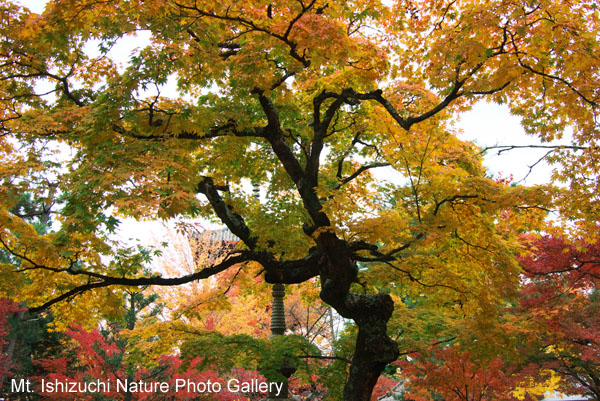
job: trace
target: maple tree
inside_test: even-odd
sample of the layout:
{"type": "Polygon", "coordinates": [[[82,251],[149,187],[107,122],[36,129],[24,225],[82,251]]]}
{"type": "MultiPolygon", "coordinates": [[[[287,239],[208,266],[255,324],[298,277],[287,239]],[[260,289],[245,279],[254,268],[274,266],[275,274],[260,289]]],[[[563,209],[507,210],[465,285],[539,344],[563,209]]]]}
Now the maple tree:
{"type": "Polygon", "coordinates": [[[542,399],[548,392],[556,391],[560,387],[558,377],[551,374],[550,370],[542,368],[530,362],[528,358],[531,354],[511,355],[516,350],[509,350],[489,344],[483,345],[494,349],[494,355],[487,355],[481,352],[481,344],[457,342],[450,344],[434,344],[423,352],[410,353],[410,358],[400,360],[394,364],[399,367],[405,380],[403,384],[405,388],[404,399],[418,401],[436,400],[455,401],[471,401],[496,400],[517,401],[542,399]]]}
{"type": "Polygon", "coordinates": [[[0,301],[0,371],[0,387],[3,386],[5,377],[7,377],[11,363],[10,343],[7,339],[10,329],[7,317],[7,315],[18,312],[19,310],[18,305],[6,298],[2,298],[0,301]]]}
{"type": "MultiPolygon", "coordinates": [[[[184,399],[223,400],[258,399],[262,394],[240,394],[229,391],[225,380],[212,369],[198,369],[202,362],[202,357],[198,356],[194,358],[184,368],[180,355],[159,355],[154,363],[148,359],[132,332],[139,325],[144,325],[153,320],[160,307],[154,304],[156,296],[145,297],[142,293],[129,293],[124,316],[121,320],[105,322],[105,328],[100,331],[97,329],[87,330],[80,326],[72,327],[65,331],[64,344],[61,354],[50,358],[41,358],[35,361],[39,369],[33,379],[37,384],[39,400],[79,400],[110,399],[127,401],[134,400],[168,399],[173,400],[184,399]],[[222,391],[214,392],[209,391],[200,396],[192,388],[178,384],[177,380],[195,383],[218,383],[222,391]],[[65,388],[53,383],[66,383],[87,383],[87,388],[82,385],[74,391],[61,391],[65,388]],[[153,390],[146,385],[138,384],[147,382],[152,383],[166,383],[161,391],[153,390]],[[42,379],[58,388],[46,391],[40,384],[42,379]]],[[[235,376],[240,381],[261,378],[257,373],[238,369],[235,376]]]]}
{"type": "MultiPolygon", "coordinates": [[[[301,289],[285,295],[285,310],[287,335],[273,346],[269,346],[268,339],[272,334],[270,328],[271,297],[264,296],[272,290],[250,266],[223,272],[208,281],[193,282],[183,286],[166,288],[159,292],[169,311],[162,314],[166,319],[144,327],[131,334],[142,340],[137,342],[145,354],[157,357],[176,348],[184,349],[182,358],[186,363],[195,356],[202,356],[204,362],[195,364],[203,367],[218,366],[217,372],[225,377],[244,368],[247,372],[259,369],[262,374],[276,375],[272,367],[277,366],[283,354],[294,365],[296,372],[290,384],[290,392],[314,399],[321,399],[325,396],[331,397],[340,386],[348,359],[338,354],[340,350],[336,346],[340,322],[320,301],[315,283],[305,283],[301,289]]],[[[178,224],[181,233],[167,227],[160,240],[168,240],[170,245],[155,262],[159,270],[168,273],[175,269],[182,273],[191,273],[208,262],[217,263],[240,242],[222,238],[228,234],[222,230],[212,231],[198,228],[196,224],[178,224]]],[[[386,390],[381,385],[376,389],[381,396],[386,390]]]]}
{"type": "Polygon", "coordinates": [[[406,366],[405,373],[410,383],[409,395],[404,397],[416,401],[433,400],[439,397],[446,401],[516,400],[511,393],[515,387],[514,379],[510,373],[506,371],[503,361],[499,358],[489,361],[473,361],[472,356],[469,352],[460,352],[454,347],[449,347],[433,355],[436,360],[419,360],[404,364],[406,366]]]}
{"type": "Polygon", "coordinates": [[[21,263],[2,263],[0,290],[35,312],[51,308],[56,316],[87,322],[117,307],[124,287],[181,285],[239,267],[259,270],[267,283],[297,284],[318,279],[320,299],[357,325],[356,339],[343,396],[345,400],[368,400],[382,370],[399,356],[398,343],[388,335],[388,320],[399,319],[393,299],[420,297],[481,321],[492,319],[500,303],[515,295],[520,271],[515,255],[520,246],[517,233],[539,228],[553,190],[540,187],[512,187],[487,177],[476,148],[454,136],[453,117],[480,99],[508,104],[529,131],[549,140],[571,126],[577,141],[593,144],[599,134],[596,119],[599,85],[598,37],[600,18],[595,1],[463,1],[329,2],[319,0],[223,2],[180,0],[53,1],[40,16],[7,1],[1,2],[0,87],[0,147],[3,162],[0,171],[0,245],[21,263]],[[144,269],[153,251],[113,240],[121,217],[148,218],[203,217],[221,221],[244,245],[188,274],[169,276],[144,269]],[[60,227],[48,234],[38,233],[27,220],[11,212],[24,191],[54,208],[60,227]],[[110,53],[121,42],[133,39],[138,31],[141,47],[125,57],[110,53]],[[260,204],[245,187],[252,182],[266,190],[266,200],[260,204]],[[377,178],[376,170],[386,171],[388,179],[377,178]]]}
{"type": "Polygon", "coordinates": [[[543,368],[551,370],[563,379],[561,387],[564,393],[585,395],[595,400],[600,400],[600,318],[597,312],[600,306],[599,290],[600,278],[600,250],[597,242],[592,244],[581,241],[570,243],[560,238],[547,236],[536,239],[528,238],[528,244],[531,252],[523,259],[524,268],[527,274],[528,281],[522,291],[522,307],[524,316],[533,316],[538,325],[539,352],[532,357],[533,361],[543,368]]]}

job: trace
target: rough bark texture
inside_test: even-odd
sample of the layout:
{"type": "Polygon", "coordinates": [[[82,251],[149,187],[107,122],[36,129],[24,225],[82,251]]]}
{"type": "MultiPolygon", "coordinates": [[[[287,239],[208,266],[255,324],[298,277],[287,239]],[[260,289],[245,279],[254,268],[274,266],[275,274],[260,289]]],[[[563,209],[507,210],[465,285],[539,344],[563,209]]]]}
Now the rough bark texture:
{"type": "Polygon", "coordinates": [[[373,389],[381,373],[388,363],[392,362],[398,358],[399,353],[397,343],[387,336],[387,323],[393,311],[393,302],[390,296],[386,294],[360,295],[349,293],[350,298],[355,298],[354,302],[357,310],[354,319],[358,326],[359,330],[353,358],[348,379],[344,391],[344,401],[366,401],[370,400],[373,389]]]}
{"type": "Polygon", "coordinates": [[[374,387],[379,376],[388,363],[392,362],[398,358],[399,353],[397,344],[387,334],[387,323],[392,314],[394,307],[391,297],[387,294],[357,294],[350,291],[350,285],[357,279],[357,266],[350,256],[351,252],[347,243],[331,233],[327,232],[320,235],[317,241],[325,256],[321,261],[321,280],[322,284],[321,299],[336,309],[343,317],[353,319],[358,326],[359,331],[348,378],[344,391],[344,401],[369,401],[374,387]]]}

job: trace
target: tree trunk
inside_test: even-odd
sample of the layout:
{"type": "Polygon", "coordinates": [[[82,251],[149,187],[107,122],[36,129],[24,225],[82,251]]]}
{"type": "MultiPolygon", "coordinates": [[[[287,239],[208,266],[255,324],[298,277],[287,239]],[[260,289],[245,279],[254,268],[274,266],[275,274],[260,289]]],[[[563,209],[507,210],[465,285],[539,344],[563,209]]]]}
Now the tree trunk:
{"type": "Polygon", "coordinates": [[[394,307],[392,298],[387,294],[357,294],[350,291],[350,285],[357,280],[358,269],[351,257],[351,253],[347,243],[330,232],[320,234],[317,241],[318,245],[327,257],[320,261],[321,277],[321,299],[336,309],[341,316],[352,319],[356,322],[359,330],[349,374],[344,390],[344,401],[370,401],[371,395],[378,378],[386,365],[396,360],[399,355],[397,343],[387,335],[387,324],[393,312],[394,307]]]}
{"type": "Polygon", "coordinates": [[[353,358],[347,382],[344,391],[344,401],[369,401],[374,387],[379,377],[386,365],[396,360],[399,355],[397,343],[387,336],[387,323],[393,311],[393,302],[390,296],[386,294],[363,295],[351,294],[351,296],[359,298],[357,302],[357,307],[360,311],[359,315],[354,319],[359,329],[353,358]]]}
{"type": "MultiPolygon", "coordinates": [[[[6,351],[7,359],[6,358],[7,363],[7,367],[10,366],[13,358],[16,345],[18,338],[13,335],[9,336],[9,344],[6,351]]],[[[17,313],[17,321],[22,321],[25,313],[25,308],[17,313]]],[[[3,375],[0,375],[0,388],[4,387],[4,380],[7,378],[3,375]]],[[[2,352],[1,348],[0,352],[2,352]]]]}

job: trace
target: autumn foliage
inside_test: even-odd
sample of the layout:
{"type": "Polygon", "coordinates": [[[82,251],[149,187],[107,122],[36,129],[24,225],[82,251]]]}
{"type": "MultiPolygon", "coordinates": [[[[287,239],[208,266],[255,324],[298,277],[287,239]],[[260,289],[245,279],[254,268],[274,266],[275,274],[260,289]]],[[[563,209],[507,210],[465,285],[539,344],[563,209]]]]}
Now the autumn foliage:
{"type": "Polygon", "coordinates": [[[523,302],[523,312],[533,317],[539,325],[540,351],[535,359],[539,366],[549,369],[562,378],[562,389],[565,393],[585,395],[595,400],[600,399],[600,316],[600,249],[597,243],[588,243],[583,241],[567,242],[559,238],[546,236],[536,239],[528,239],[529,253],[523,260],[527,283],[522,290],[523,302]]]}
{"type": "Polygon", "coordinates": [[[510,394],[516,388],[514,377],[503,361],[498,357],[491,360],[478,360],[468,351],[461,352],[457,347],[449,347],[432,353],[427,360],[420,355],[413,355],[414,360],[401,363],[404,377],[408,380],[409,391],[406,398],[416,401],[427,401],[437,399],[437,397],[449,401],[490,401],[494,400],[513,401],[517,399],[510,394]]]}
{"type": "Polygon", "coordinates": [[[476,373],[485,365],[497,370],[504,362],[479,352],[482,344],[501,344],[509,356],[523,333],[541,333],[547,344],[524,343],[525,350],[541,349],[538,362],[565,379],[597,378],[595,324],[597,259],[599,171],[600,13],[596,0],[537,0],[333,1],[52,0],[40,15],[8,0],[0,2],[0,295],[52,322],[52,330],[67,331],[74,321],[87,329],[87,346],[99,322],[119,318],[126,293],[184,286],[180,296],[160,291],[167,305],[164,317],[137,328],[136,346],[173,356],[181,345],[204,363],[214,358],[232,369],[243,362],[258,364],[269,375],[277,376],[276,364],[287,357],[297,363],[305,384],[317,377],[328,385],[328,396],[349,401],[369,401],[382,375],[392,375],[390,363],[434,344],[452,345],[477,336],[464,368],[492,386],[503,384],[476,373]],[[502,104],[521,119],[525,131],[543,141],[561,140],[565,143],[533,145],[548,151],[544,158],[558,167],[552,178],[563,185],[522,186],[491,177],[483,164],[482,149],[458,136],[456,120],[479,100],[502,104]],[[129,220],[210,221],[226,227],[235,242],[187,266],[152,266],[164,250],[130,240],[129,220]],[[270,284],[286,284],[291,302],[315,307],[297,315],[297,333],[316,337],[314,343],[299,335],[266,341],[265,314],[270,284]],[[329,340],[312,329],[323,327],[328,312],[345,320],[340,337],[329,340]],[[202,346],[234,343],[249,351],[227,358],[202,346]],[[550,233],[556,240],[523,243],[523,235],[541,236],[550,233]],[[541,318],[519,321],[517,312],[541,318]]]}
{"type": "MultiPolygon", "coordinates": [[[[157,399],[188,400],[195,397],[201,392],[206,393],[202,398],[225,401],[259,399],[265,395],[261,393],[242,393],[228,391],[226,378],[211,370],[198,371],[197,367],[201,357],[196,358],[186,365],[186,369],[182,368],[182,361],[178,356],[164,355],[159,358],[157,365],[151,368],[143,368],[127,362],[127,349],[120,349],[114,341],[108,340],[96,330],[88,331],[80,327],[68,330],[66,334],[68,341],[66,350],[71,356],[64,356],[54,359],[45,359],[36,361],[40,368],[40,375],[35,378],[36,384],[41,387],[41,380],[52,383],[56,381],[60,383],[109,383],[109,387],[89,387],[92,391],[83,390],[72,392],[55,391],[39,392],[42,400],[96,400],[99,394],[114,400],[152,400],[157,399]],[[204,383],[208,388],[202,387],[200,392],[197,387],[186,385],[189,383],[204,383]],[[163,391],[153,387],[154,383],[165,383],[163,391]],[[176,392],[178,380],[185,383],[176,392]],[[209,391],[218,387],[221,391],[209,391]]],[[[240,382],[249,382],[253,379],[265,381],[258,373],[240,369],[231,376],[240,382]]]]}
{"type": "Polygon", "coordinates": [[[9,354],[10,344],[10,325],[8,319],[8,317],[22,310],[19,306],[9,299],[5,298],[0,298],[0,379],[0,385],[7,376],[11,367],[11,359],[9,354]]]}

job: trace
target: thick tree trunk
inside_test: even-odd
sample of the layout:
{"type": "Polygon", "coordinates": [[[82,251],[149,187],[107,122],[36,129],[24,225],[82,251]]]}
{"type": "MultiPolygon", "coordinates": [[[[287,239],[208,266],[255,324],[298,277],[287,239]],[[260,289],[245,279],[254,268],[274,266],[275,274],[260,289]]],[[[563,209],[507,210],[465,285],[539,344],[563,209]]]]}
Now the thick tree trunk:
{"type": "Polygon", "coordinates": [[[364,295],[350,294],[357,298],[357,309],[361,310],[359,316],[354,318],[359,330],[355,347],[355,351],[346,385],[344,391],[344,401],[369,401],[376,382],[386,365],[396,360],[399,354],[398,347],[395,341],[388,337],[386,332],[387,323],[393,311],[393,302],[390,296],[386,294],[364,295]]]}
{"type": "Polygon", "coordinates": [[[343,317],[353,319],[359,327],[358,336],[347,382],[344,391],[344,401],[370,401],[371,395],[378,378],[387,364],[392,362],[398,358],[399,353],[397,344],[387,334],[387,324],[393,312],[394,306],[391,297],[387,294],[357,294],[350,291],[350,285],[357,280],[357,267],[351,257],[351,253],[346,242],[340,239],[333,233],[327,232],[320,235],[317,241],[318,245],[327,257],[320,261],[321,277],[321,299],[333,307],[343,317]]]}

